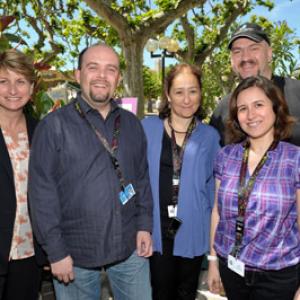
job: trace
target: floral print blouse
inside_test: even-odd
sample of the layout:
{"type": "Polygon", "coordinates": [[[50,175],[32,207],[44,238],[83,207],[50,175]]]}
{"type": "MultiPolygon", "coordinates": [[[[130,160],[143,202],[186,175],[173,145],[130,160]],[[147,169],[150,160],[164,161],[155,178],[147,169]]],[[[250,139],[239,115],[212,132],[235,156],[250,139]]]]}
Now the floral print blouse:
{"type": "Polygon", "coordinates": [[[28,213],[27,196],[28,173],[29,151],[29,146],[28,137],[26,132],[20,132],[18,135],[17,141],[14,141],[8,133],[3,130],[3,134],[10,158],[12,164],[13,170],[17,202],[16,205],[16,216],[14,226],[13,235],[9,258],[11,260],[21,259],[30,257],[34,255],[33,240],[32,229],[28,213]]]}

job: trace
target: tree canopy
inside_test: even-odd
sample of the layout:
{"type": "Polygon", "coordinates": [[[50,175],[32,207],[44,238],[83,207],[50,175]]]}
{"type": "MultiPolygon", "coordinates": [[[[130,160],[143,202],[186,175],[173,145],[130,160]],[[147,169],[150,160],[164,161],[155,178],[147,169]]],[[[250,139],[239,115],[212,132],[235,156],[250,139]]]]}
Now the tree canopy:
{"type": "MultiPolygon", "coordinates": [[[[208,101],[206,103],[207,107],[213,107],[215,98],[230,90],[233,76],[228,63],[228,52],[226,48],[228,34],[234,28],[239,17],[248,14],[255,7],[259,5],[272,9],[274,3],[270,0],[226,0],[222,1],[212,0],[140,0],[134,1],[122,0],[7,0],[0,3],[0,15],[11,18],[8,28],[2,35],[0,41],[0,48],[6,46],[9,41],[15,44],[21,43],[23,49],[35,57],[35,60],[41,67],[51,65],[61,70],[75,68],[78,54],[83,47],[101,41],[115,47],[122,57],[124,95],[129,96],[136,96],[139,100],[139,115],[143,115],[144,107],[144,82],[149,76],[143,76],[143,55],[144,47],[149,38],[156,38],[167,33],[171,34],[180,41],[181,50],[176,54],[177,60],[191,62],[203,67],[205,87],[208,101]]],[[[291,51],[292,43],[288,37],[293,34],[286,23],[274,25],[263,18],[257,19],[268,31],[277,36],[281,40],[274,40],[274,52],[278,54],[273,62],[284,72],[289,72],[294,62],[291,51]]],[[[145,85],[145,92],[149,91],[149,86],[145,85]]]]}

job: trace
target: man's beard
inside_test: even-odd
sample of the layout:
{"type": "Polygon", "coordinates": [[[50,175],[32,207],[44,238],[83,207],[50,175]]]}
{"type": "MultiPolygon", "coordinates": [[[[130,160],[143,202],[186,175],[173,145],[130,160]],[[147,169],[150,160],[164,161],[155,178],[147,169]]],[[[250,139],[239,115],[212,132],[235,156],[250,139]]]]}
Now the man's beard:
{"type": "MultiPolygon", "coordinates": [[[[262,73],[260,69],[258,68],[257,72],[258,73],[249,75],[246,77],[242,77],[240,73],[237,74],[239,78],[240,81],[249,77],[256,76],[262,75],[260,74],[262,73]]],[[[247,61],[243,61],[240,63],[240,67],[243,67],[244,64],[249,63],[253,65],[257,65],[257,63],[253,60],[249,60],[247,61]]]]}
{"type": "Polygon", "coordinates": [[[108,91],[105,93],[104,94],[100,93],[93,93],[93,90],[92,92],[91,90],[89,95],[91,100],[96,103],[107,103],[111,98],[111,97],[108,91]]]}

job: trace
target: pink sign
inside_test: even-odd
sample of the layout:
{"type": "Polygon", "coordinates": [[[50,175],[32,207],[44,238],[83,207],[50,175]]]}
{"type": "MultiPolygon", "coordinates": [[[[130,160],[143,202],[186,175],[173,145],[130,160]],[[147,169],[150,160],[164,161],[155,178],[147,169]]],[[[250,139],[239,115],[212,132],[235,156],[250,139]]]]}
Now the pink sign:
{"type": "Polygon", "coordinates": [[[124,97],[126,98],[121,98],[117,99],[117,102],[119,106],[126,110],[130,111],[136,115],[137,113],[137,104],[138,100],[137,97],[124,97]]]}

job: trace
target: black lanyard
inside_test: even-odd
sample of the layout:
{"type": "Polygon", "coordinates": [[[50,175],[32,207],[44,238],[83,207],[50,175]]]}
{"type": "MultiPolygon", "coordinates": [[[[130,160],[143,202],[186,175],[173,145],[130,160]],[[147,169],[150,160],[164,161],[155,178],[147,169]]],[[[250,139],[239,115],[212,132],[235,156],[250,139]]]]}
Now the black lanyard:
{"type": "Polygon", "coordinates": [[[172,156],[173,167],[172,190],[172,203],[173,205],[177,205],[178,201],[179,185],[180,181],[181,170],[183,159],[183,157],[186,145],[193,131],[196,126],[196,118],[194,117],[190,123],[187,130],[182,146],[179,151],[177,146],[175,134],[175,132],[172,126],[171,125],[171,121],[169,117],[168,122],[168,123],[171,130],[171,136],[172,156]]]}
{"type": "Polygon", "coordinates": [[[235,231],[236,235],[235,240],[235,244],[231,253],[233,256],[237,256],[239,253],[241,245],[244,232],[244,225],[246,209],[250,195],[252,191],[257,177],[260,171],[264,165],[268,157],[268,152],[276,148],[278,142],[273,141],[273,142],[266,151],[256,167],[253,173],[246,184],[246,175],[248,163],[249,154],[250,146],[249,142],[247,142],[244,149],[242,161],[240,171],[239,183],[238,196],[238,216],[236,222],[236,226],[235,231]]]}
{"type": "Polygon", "coordinates": [[[124,190],[126,186],[124,177],[123,176],[119,163],[118,159],[116,157],[116,152],[118,148],[119,142],[118,144],[118,140],[120,133],[120,115],[118,115],[115,119],[114,125],[113,136],[111,145],[110,147],[109,143],[102,133],[87,119],[85,114],[81,108],[80,103],[77,101],[74,103],[75,109],[83,119],[85,119],[90,128],[92,129],[102,144],[109,154],[110,157],[117,176],[120,182],[121,187],[122,191],[124,190]]]}

